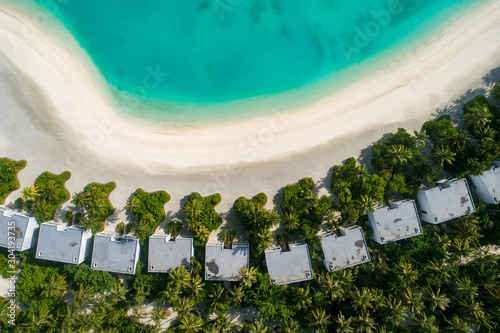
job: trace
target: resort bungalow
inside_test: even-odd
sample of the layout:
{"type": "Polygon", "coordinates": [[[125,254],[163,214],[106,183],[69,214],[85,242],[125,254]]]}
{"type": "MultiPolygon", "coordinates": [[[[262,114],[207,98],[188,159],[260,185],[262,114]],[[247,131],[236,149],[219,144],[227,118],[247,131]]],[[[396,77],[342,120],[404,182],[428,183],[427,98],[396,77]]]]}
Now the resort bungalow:
{"type": "Polygon", "coordinates": [[[172,270],[181,265],[185,267],[187,271],[191,271],[191,257],[194,256],[193,238],[185,238],[178,236],[172,239],[170,234],[165,236],[151,236],[149,239],[148,264],[148,272],[153,273],[170,273],[172,270]]]}
{"type": "Polygon", "coordinates": [[[313,274],[310,257],[307,244],[303,242],[292,244],[288,244],[289,251],[285,251],[280,247],[270,250],[265,251],[265,256],[267,268],[270,276],[271,283],[278,285],[300,282],[313,279],[313,274]]]}
{"type": "Polygon", "coordinates": [[[484,172],[480,175],[477,176],[469,175],[470,179],[472,182],[472,187],[479,201],[490,204],[496,204],[500,203],[500,162],[496,162],[493,167],[489,170],[484,172]]]}
{"type": "Polygon", "coordinates": [[[340,235],[333,233],[328,234],[322,238],[321,242],[323,252],[325,259],[324,263],[327,270],[331,272],[341,269],[361,264],[370,261],[370,257],[362,230],[359,226],[355,226],[348,228],[339,230],[340,235]]]}
{"type": "Polygon", "coordinates": [[[42,223],[40,227],[36,255],[36,259],[42,259],[70,264],[79,264],[83,262],[90,251],[90,244],[92,235],[92,231],[86,231],[82,228],[70,226],[66,224],[58,224],[52,221],[50,222],[42,223]]]}
{"type": "Polygon", "coordinates": [[[39,226],[35,218],[16,212],[13,210],[8,210],[0,209],[0,246],[7,248],[13,248],[17,251],[25,251],[35,246],[37,241],[35,233],[38,230],[39,226]],[[13,242],[9,246],[9,241],[13,242]]]}
{"type": "Polygon", "coordinates": [[[138,239],[129,237],[119,237],[115,235],[101,233],[94,236],[94,242],[91,267],[96,270],[109,271],[109,272],[129,274],[134,274],[139,257],[139,253],[140,247],[138,239]]]}
{"type": "Polygon", "coordinates": [[[391,241],[397,241],[403,239],[408,238],[422,234],[422,229],[415,201],[411,200],[407,200],[403,201],[390,203],[388,206],[377,207],[374,212],[368,211],[368,223],[372,229],[372,233],[371,238],[376,242],[380,244],[384,244],[391,241]]]}
{"type": "Polygon", "coordinates": [[[462,178],[439,184],[439,186],[424,190],[420,190],[417,194],[417,199],[419,206],[422,220],[429,223],[436,224],[442,223],[466,215],[475,211],[473,200],[466,180],[462,178]]]}
{"type": "Polygon", "coordinates": [[[248,243],[233,243],[232,249],[225,249],[223,243],[218,244],[207,244],[205,251],[205,280],[212,281],[236,281],[240,280],[240,270],[244,267],[249,267],[249,247],[248,243]]]}

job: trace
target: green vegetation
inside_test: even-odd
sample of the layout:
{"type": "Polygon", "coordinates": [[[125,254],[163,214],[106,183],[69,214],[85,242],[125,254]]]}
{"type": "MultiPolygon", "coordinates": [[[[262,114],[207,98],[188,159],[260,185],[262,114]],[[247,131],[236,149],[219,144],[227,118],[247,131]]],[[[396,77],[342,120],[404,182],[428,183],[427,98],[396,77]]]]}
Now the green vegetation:
{"type": "Polygon", "coordinates": [[[73,289],[80,290],[83,288],[90,288],[96,292],[105,292],[111,290],[114,285],[117,281],[110,273],[103,271],[99,271],[91,269],[87,264],[83,263],[79,265],[64,265],[63,273],[67,280],[71,280],[74,284],[73,289]]]}
{"type": "MultiPolygon", "coordinates": [[[[342,165],[335,165],[332,176],[331,190],[338,197],[338,209],[341,213],[343,223],[356,223],[360,217],[365,214],[367,210],[373,210],[375,203],[383,201],[387,183],[383,178],[375,174],[370,174],[365,166],[357,163],[355,159],[351,157],[342,165]]],[[[335,222],[334,218],[329,220],[335,222]]]]}
{"type": "Polygon", "coordinates": [[[0,204],[4,203],[7,196],[12,192],[20,187],[20,183],[17,177],[18,172],[24,168],[27,164],[25,160],[19,161],[17,162],[7,158],[0,158],[0,204]]]}
{"type": "Polygon", "coordinates": [[[9,261],[8,257],[7,257],[2,254],[0,254],[0,276],[2,276],[5,278],[9,278],[14,274],[11,272],[16,272],[17,270],[17,264],[14,264],[15,268],[9,266],[13,263],[9,263],[9,261]]]}
{"type": "Polygon", "coordinates": [[[415,135],[409,134],[405,129],[399,128],[397,132],[388,136],[386,139],[374,145],[373,150],[373,154],[371,162],[374,167],[380,171],[380,175],[387,183],[386,193],[389,194],[395,192],[406,194],[411,194],[416,192],[422,184],[431,186],[434,185],[440,170],[428,164],[428,159],[421,150],[425,146],[426,134],[415,132],[415,135]]]}
{"type": "MultiPolygon", "coordinates": [[[[279,215],[275,210],[270,211],[265,209],[264,207],[268,199],[265,193],[260,193],[251,199],[241,197],[236,200],[234,204],[234,211],[237,216],[243,225],[249,237],[249,241],[251,250],[250,253],[253,260],[258,261],[260,260],[263,253],[272,244],[272,232],[270,231],[271,227],[276,226],[280,221],[279,215]]],[[[227,239],[227,236],[223,239],[227,239]]]]}
{"type": "Polygon", "coordinates": [[[321,223],[326,219],[331,219],[334,213],[334,206],[331,200],[325,196],[320,197],[313,193],[314,181],[310,178],[304,178],[296,184],[286,186],[281,204],[282,211],[285,215],[285,227],[287,231],[292,232],[299,230],[302,238],[308,245],[312,260],[322,261],[321,243],[317,233],[319,232],[321,223]]]}
{"type": "Polygon", "coordinates": [[[73,195],[72,202],[77,208],[84,209],[85,213],[83,218],[79,222],[84,228],[86,230],[91,230],[94,234],[103,230],[105,219],[115,211],[109,200],[110,193],[116,188],[116,184],[113,182],[106,184],[91,183],[87,185],[82,192],[76,193],[73,195]]]}
{"type": "Polygon", "coordinates": [[[66,171],[58,175],[47,172],[42,173],[36,180],[34,185],[30,187],[25,187],[23,191],[23,199],[34,202],[33,207],[33,214],[39,223],[45,222],[52,219],[58,207],[63,203],[69,200],[70,195],[65,187],[65,183],[71,176],[70,172],[66,171]]]}
{"type": "Polygon", "coordinates": [[[183,209],[183,213],[188,223],[188,229],[194,231],[195,235],[195,246],[204,246],[207,242],[211,232],[218,229],[222,223],[222,219],[215,210],[215,206],[219,204],[221,200],[220,194],[215,194],[205,197],[194,191],[188,198],[183,209]]]}
{"type": "Polygon", "coordinates": [[[141,189],[137,189],[133,196],[128,199],[126,208],[130,210],[134,214],[135,220],[135,233],[143,245],[145,240],[153,234],[157,225],[163,221],[166,217],[164,206],[170,199],[170,195],[164,191],[158,191],[150,193],[145,192],[141,189]]]}

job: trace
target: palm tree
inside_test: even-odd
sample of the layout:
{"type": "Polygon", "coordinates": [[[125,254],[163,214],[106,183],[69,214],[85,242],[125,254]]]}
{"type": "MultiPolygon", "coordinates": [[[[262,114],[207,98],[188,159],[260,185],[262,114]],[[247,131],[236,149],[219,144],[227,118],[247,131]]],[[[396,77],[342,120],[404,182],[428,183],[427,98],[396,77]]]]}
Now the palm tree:
{"type": "Polygon", "coordinates": [[[52,315],[48,309],[40,309],[36,312],[32,310],[30,312],[30,320],[22,325],[29,332],[46,332],[46,327],[50,325],[50,324],[53,319],[52,315]]]}
{"type": "Polygon", "coordinates": [[[311,315],[312,317],[309,323],[310,323],[311,326],[316,327],[317,331],[317,332],[322,333],[327,332],[329,324],[330,324],[330,315],[326,313],[325,309],[316,308],[311,311],[311,315]]]}
{"type": "Polygon", "coordinates": [[[193,275],[191,279],[190,283],[188,283],[188,289],[190,297],[196,298],[197,297],[204,291],[204,284],[203,280],[200,276],[196,275],[193,275]]]}
{"type": "Polygon", "coordinates": [[[217,285],[212,285],[212,287],[208,295],[207,303],[212,311],[219,314],[227,310],[229,306],[225,289],[219,284],[215,284],[217,285]]]}
{"type": "Polygon", "coordinates": [[[369,288],[363,287],[359,289],[355,286],[353,291],[351,292],[352,304],[358,313],[358,314],[363,313],[367,313],[367,310],[373,308],[376,298],[376,297],[369,288]]]}
{"type": "Polygon", "coordinates": [[[186,271],[185,267],[181,265],[172,270],[172,271],[169,276],[170,280],[175,284],[175,286],[181,289],[189,285],[190,279],[190,274],[186,271]]]}
{"type": "Polygon", "coordinates": [[[439,333],[439,328],[436,322],[436,319],[434,315],[427,316],[425,312],[423,311],[412,316],[413,321],[414,319],[413,325],[417,327],[417,331],[419,332],[426,333],[439,333]]]}
{"type": "Polygon", "coordinates": [[[261,322],[259,321],[257,321],[253,323],[248,325],[246,331],[249,333],[271,333],[271,329],[261,322]]]}
{"type": "Polygon", "coordinates": [[[465,119],[468,127],[474,130],[487,126],[491,122],[492,116],[488,109],[485,107],[474,107],[467,111],[464,115],[465,119]]]}
{"type": "Polygon", "coordinates": [[[340,179],[336,179],[332,184],[332,190],[337,197],[341,202],[343,204],[345,204],[350,201],[351,198],[350,183],[344,180],[340,179]]]}
{"type": "Polygon", "coordinates": [[[184,207],[183,211],[187,219],[195,219],[203,210],[203,204],[197,199],[192,199],[187,201],[184,207]]]}
{"type": "Polygon", "coordinates": [[[254,267],[246,267],[246,266],[241,269],[240,270],[239,272],[241,276],[241,280],[240,282],[242,286],[246,288],[250,288],[252,284],[256,279],[257,269],[254,267]]]}
{"type": "Polygon", "coordinates": [[[365,211],[369,211],[373,212],[374,211],[375,201],[370,196],[366,195],[360,195],[362,196],[358,199],[359,207],[359,208],[363,214],[367,212],[365,211]]]}
{"type": "Polygon", "coordinates": [[[173,304],[173,305],[176,310],[178,313],[179,318],[183,319],[182,318],[187,316],[192,313],[191,312],[191,311],[195,304],[194,303],[191,298],[181,297],[173,304]]]}
{"type": "Polygon", "coordinates": [[[410,159],[411,155],[411,151],[407,148],[402,145],[393,145],[388,148],[387,152],[387,156],[386,156],[390,164],[394,166],[400,165],[406,162],[410,159]]]}
{"type": "Polygon", "coordinates": [[[157,328],[159,328],[162,320],[166,319],[166,315],[165,308],[156,304],[155,304],[151,312],[152,320],[154,321],[156,329],[157,328]]]}
{"type": "Polygon", "coordinates": [[[353,317],[346,318],[340,310],[338,317],[334,317],[334,322],[338,325],[335,331],[337,333],[352,333],[355,331],[354,330],[351,324],[352,324],[353,317]]]}
{"type": "Polygon", "coordinates": [[[268,221],[270,225],[271,226],[275,226],[280,223],[281,219],[279,213],[275,210],[274,209],[270,211],[268,215],[268,221]]]}
{"type": "Polygon", "coordinates": [[[285,213],[285,228],[288,232],[292,232],[297,229],[298,229],[300,225],[300,221],[298,217],[294,212],[289,212],[291,213],[285,213]]]}
{"type": "Polygon", "coordinates": [[[169,303],[173,304],[179,301],[179,300],[181,293],[180,287],[178,286],[173,282],[169,282],[161,293],[163,298],[169,303]]]}
{"type": "Polygon", "coordinates": [[[230,318],[226,315],[219,315],[217,318],[214,326],[218,329],[218,332],[224,332],[231,328],[231,327],[235,325],[231,322],[230,318]]]}
{"type": "Polygon", "coordinates": [[[83,208],[87,206],[87,197],[84,191],[81,192],[75,192],[72,198],[71,203],[72,203],[78,208],[83,208]]]}
{"type": "Polygon", "coordinates": [[[452,165],[455,160],[456,153],[452,152],[449,147],[443,146],[437,146],[430,156],[431,160],[442,168],[446,165],[452,165]]]}
{"type": "Polygon", "coordinates": [[[295,320],[291,319],[285,319],[282,326],[282,332],[285,333],[299,333],[300,329],[300,328],[298,324],[295,320]]]}
{"type": "Polygon", "coordinates": [[[370,333],[375,331],[376,324],[373,318],[367,313],[362,313],[356,318],[355,322],[357,325],[356,332],[370,333]]]}
{"type": "Polygon", "coordinates": [[[242,303],[245,296],[245,291],[244,293],[243,287],[239,286],[237,287],[233,287],[231,291],[230,292],[231,297],[231,301],[233,304],[233,306],[238,308],[241,304],[242,303]]]}
{"type": "Polygon", "coordinates": [[[345,300],[348,289],[337,279],[332,274],[326,273],[320,273],[316,274],[317,279],[321,290],[329,295],[330,300],[334,302],[341,302],[345,300]]]}
{"type": "Polygon", "coordinates": [[[294,289],[293,299],[296,307],[299,310],[306,310],[312,305],[313,301],[312,297],[310,294],[309,284],[305,287],[298,287],[294,289]]]}
{"type": "Polygon", "coordinates": [[[391,324],[393,326],[397,326],[407,318],[408,312],[408,308],[404,305],[403,305],[401,300],[393,297],[391,294],[389,297],[385,298],[382,306],[385,310],[386,314],[384,317],[387,323],[391,324]]]}
{"type": "Polygon", "coordinates": [[[412,283],[417,280],[418,276],[418,273],[411,263],[405,262],[407,261],[402,261],[397,264],[395,268],[395,271],[400,282],[404,287],[408,286],[412,283]]]}
{"type": "Polygon", "coordinates": [[[180,318],[179,324],[179,328],[180,328],[182,332],[189,333],[199,332],[202,328],[204,324],[203,320],[200,316],[190,313],[189,314],[184,316],[180,318]]]}
{"type": "Polygon", "coordinates": [[[468,135],[462,130],[457,130],[452,134],[444,138],[444,142],[447,146],[448,145],[456,150],[459,150],[465,147],[469,140],[470,139],[468,135]]]}
{"type": "Polygon", "coordinates": [[[42,200],[47,200],[45,201],[51,202],[57,199],[58,193],[59,195],[60,189],[57,183],[53,180],[49,179],[39,187],[40,192],[40,196],[42,200]]]}
{"type": "Polygon", "coordinates": [[[125,286],[122,285],[119,281],[115,281],[109,291],[109,303],[112,304],[116,304],[116,303],[121,301],[125,301],[128,290],[125,286]]]}
{"type": "Polygon", "coordinates": [[[430,260],[429,260],[426,266],[427,272],[425,275],[429,284],[436,285],[440,285],[448,282],[450,278],[449,267],[445,264],[444,260],[439,260],[435,258],[430,260]]]}
{"type": "Polygon", "coordinates": [[[40,192],[39,191],[35,185],[31,185],[30,187],[25,187],[21,192],[23,200],[28,200],[35,201],[36,199],[36,197],[38,197],[40,192]]]}
{"type": "Polygon", "coordinates": [[[500,102],[500,82],[496,82],[493,88],[489,91],[489,95],[497,102],[500,102]]]}
{"type": "Polygon", "coordinates": [[[128,198],[126,204],[125,209],[127,209],[132,212],[133,212],[135,208],[139,205],[140,201],[138,197],[134,194],[134,195],[128,198]]]}
{"type": "Polygon", "coordinates": [[[85,307],[92,298],[94,294],[94,289],[90,286],[84,285],[80,285],[79,289],[74,295],[73,307],[77,309],[80,307],[85,307]]]}
{"type": "Polygon", "coordinates": [[[420,311],[423,307],[422,298],[422,293],[419,292],[409,287],[407,287],[407,288],[403,290],[403,298],[406,304],[413,313],[420,312],[420,311]]]}
{"type": "Polygon", "coordinates": [[[454,284],[454,289],[458,296],[464,299],[472,302],[478,295],[478,287],[471,281],[470,277],[466,276],[458,276],[454,284]]]}
{"type": "Polygon", "coordinates": [[[62,275],[55,275],[53,274],[49,276],[48,280],[41,283],[42,291],[41,296],[48,298],[57,298],[61,296],[65,292],[67,288],[67,283],[62,275]]]}
{"type": "Polygon", "coordinates": [[[260,231],[255,234],[255,238],[256,238],[258,244],[257,249],[258,247],[258,252],[261,252],[265,250],[272,244],[273,240],[273,234],[269,229],[262,228],[260,231]]]}
{"type": "Polygon", "coordinates": [[[459,315],[454,315],[451,320],[445,319],[445,321],[450,325],[445,328],[449,331],[456,333],[468,333],[470,332],[470,328],[468,323],[467,322],[462,320],[459,315]]]}
{"type": "Polygon", "coordinates": [[[432,288],[428,288],[426,289],[427,295],[425,298],[429,303],[429,309],[433,312],[437,309],[441,310],[439,311],[444,311],[448,308],[450,300],[446,295],[445,293],[441,293],[439,287],[435,292],[432,288]]]}
{"type": "Polygon", "coordinates": [[[42,200],[35,202],[34,207],[34,215],[38,222],[45,222],[49,220],[50,220],[52,211],[50,206],[46,201],[42,200]]]}

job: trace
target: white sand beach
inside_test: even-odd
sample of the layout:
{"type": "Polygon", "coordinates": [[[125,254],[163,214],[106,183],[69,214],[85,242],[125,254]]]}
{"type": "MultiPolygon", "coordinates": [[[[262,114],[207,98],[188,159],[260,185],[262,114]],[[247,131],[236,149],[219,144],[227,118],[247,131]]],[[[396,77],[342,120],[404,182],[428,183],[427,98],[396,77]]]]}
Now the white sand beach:
{"type": "MultiPolygon", "coordinates": [[[[500,1],[489,1],[449,26],[440,34],[407,56],[320,101],[300,110],[289,109],[264,117],[230,124],[172,128],[138,123],[125,118],[116,112],[103,80],[88,57],[68,35],[55,36],[44,29],[30,16],[6,5],[0,5],[0,156],[28,160],[28,166],[19,175],[22,186],[31,185],[40,173],[47,170],[52,172],[71,171],[73,176],[66,185],[71,192],[80,191],[90,182],[117,182],[117,188],[111,195],[112,204],[120,210],[130,195],[139,187],[147,191],[165,189],[173,199],[166,205],[167,218],[178,213],[185,197],[195,190],[205,195],[220,192],[223,202],[216,208],[224,217],[228,215],[234,201],[240,196],[250,197],[262,191],[270,197],[269,208],[274,207],[273,199],[283,187],[304,177],[312,177],[323,191],[329,186],[328,169],[351,156],[358,157],[363,149],[401,126],[409,130],[420,129],[424,122],[443,112],[453,113],[465,101],[474,97],[473,91],[484,93],[491,83],[485,77],[500,65],[500,1]]],[[[109,219],[110,228],[125,217],[121,213],[109,219]]],[[[17,190],[6,201],[12,201],[20,195],[17,190]]]]}

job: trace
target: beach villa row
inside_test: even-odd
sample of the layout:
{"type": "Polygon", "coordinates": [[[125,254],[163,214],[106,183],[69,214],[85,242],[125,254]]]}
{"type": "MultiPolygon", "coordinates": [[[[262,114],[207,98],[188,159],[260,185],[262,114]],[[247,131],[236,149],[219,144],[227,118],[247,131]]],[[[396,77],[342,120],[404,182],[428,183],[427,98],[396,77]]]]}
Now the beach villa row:
{"type": "MultiPolygon", "coordinates": [[[[51,221],[39,225],[35,218],[12,210],[0,210],[0,246],[20,252],[36,246],[36,258],[69,264],[81,264],[92,251],[91,269],[134,275],[139,257],[140,246],[138,238],[115,234],[99,233],[95,235],[92,246],[92,233],[81,228],[51,221]]],[[[371,239],[380,244],[404,239],[422,234],[421,220],[433,224],[439,224],[475,212],[474,202],[467,180],[463,178],[440,183],[436,187],[420,190],[416,197],[418,204],[413,200],[405,200],[391,203],[387,206],[381,206],[367,212],[368,224],[371,228],[371,239]]],[[[325,267],[330,272],[364,263],[371,260],[362,228],[354,224],[323,235],[321,241],[325,267]]],[[[303,242],[290,242],[265,251],[265,262],[273,285],[289,284],[313,279],[313,272],[308,246],[303,242]]],[[[241,269],[249,266],[249,243],[232,243],[230,247],[223,243],[214,244],[208,243],[205,248],[205,280],[214,281],[239,281],[241,269]]],[[[191,259],[194,255],[193,238],[152,235],[149,239],[148,260],[148,271],[152,273],[168,273],[182,265],[190,272],[191,266],[191,259]]],[[[500,165],[496,165],[479,176],[470,176],[472,187],[478,200],[490,204],[498,204],[500,191],[500,165]]]]}

